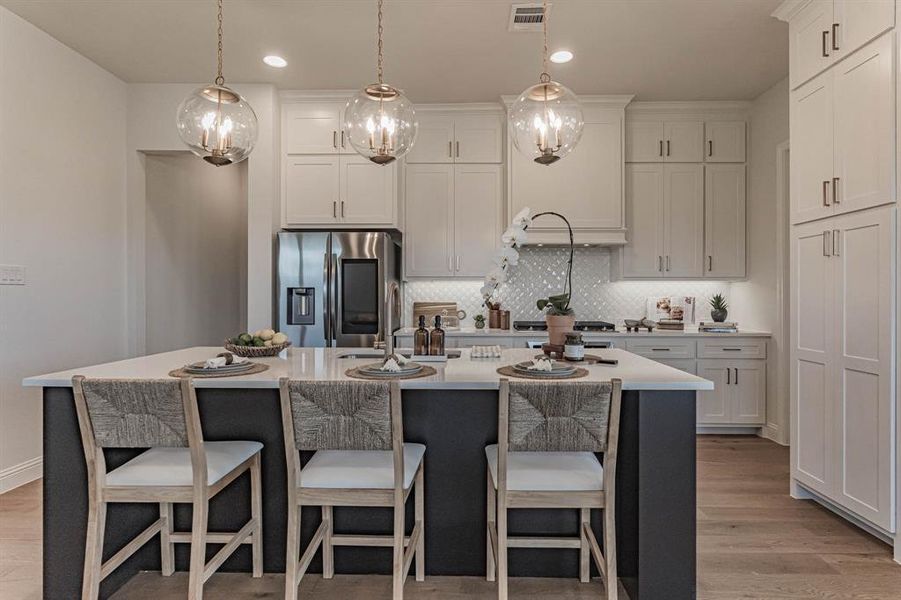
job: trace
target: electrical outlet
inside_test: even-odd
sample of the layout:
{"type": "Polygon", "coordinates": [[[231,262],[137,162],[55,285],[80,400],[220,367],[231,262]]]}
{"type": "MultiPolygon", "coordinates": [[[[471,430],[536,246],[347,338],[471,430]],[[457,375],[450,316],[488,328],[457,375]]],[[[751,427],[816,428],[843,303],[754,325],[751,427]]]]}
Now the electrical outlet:
{"type": "Polygon", "coordinates": [[[0,285],[25,285],[25,267],[17,265],[0,265],[0,285]]]}

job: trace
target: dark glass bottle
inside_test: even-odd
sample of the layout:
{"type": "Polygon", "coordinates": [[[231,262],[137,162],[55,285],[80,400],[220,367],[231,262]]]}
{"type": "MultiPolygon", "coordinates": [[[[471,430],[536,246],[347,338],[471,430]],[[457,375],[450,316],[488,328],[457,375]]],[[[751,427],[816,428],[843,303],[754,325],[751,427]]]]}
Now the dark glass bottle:
{"type": "Polygon", "coordinates": [[[413,339],[415,355],[428,355],[430,350],[429,345],[430,335],[428,330],[425,325],[425,315],[419,315],[419,327],[414,333],[413,339]]]}
{"type": "Polygon", "coordinates": [[[445,354],[445,333],[443,329],[441,329],[441,315],[435,315],[435,325],[430,333],[429,348],[429,354],[437,356],[445,354]]]}

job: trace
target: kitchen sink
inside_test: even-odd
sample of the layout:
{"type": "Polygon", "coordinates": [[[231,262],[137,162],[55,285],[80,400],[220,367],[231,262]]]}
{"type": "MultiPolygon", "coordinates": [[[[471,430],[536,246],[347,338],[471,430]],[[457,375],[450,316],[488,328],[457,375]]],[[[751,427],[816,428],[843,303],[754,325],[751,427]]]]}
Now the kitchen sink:
{"type": "MultiPolygon", "coordinates": [[[[378,359],[384,357],[384,352],[378,351],[356,351],[343,354],[338,356],[339,359],[378,359]]],[[[449,359],[453,359],[460,358],[461,354],[460,350],[448,350],[447,353],[449,359]]]]}

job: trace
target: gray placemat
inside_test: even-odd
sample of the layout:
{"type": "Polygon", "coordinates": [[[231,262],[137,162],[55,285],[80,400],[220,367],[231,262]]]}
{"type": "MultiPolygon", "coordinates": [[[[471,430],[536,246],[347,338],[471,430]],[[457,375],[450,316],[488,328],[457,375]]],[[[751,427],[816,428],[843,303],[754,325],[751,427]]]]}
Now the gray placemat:
{"type": "Polygon", "coordinates": [[[252,363],[252,367],[246,370],[237,372],[216,372],[196,374],[188,372],[184,367],[170,371],[168,374],[170,377],[183,378],[206,378],[229,377],[235,377],[253,374],[257,374],[265,371],[269,369],[269,365],[258,363],[252,363]]]}
{"type": "Polygon", "coordinates": [[[360,371],[358,367],[352,368],[345,371],[345,375],[352,378],[369,380],[370,381],[412,379],[426,377],[437,374],[437,371],[433,367],[422,365],[422,369],[416,373],[401,375],[401,374],[389,376],[374,376],[368,375],[360,371]]]}
{"type": "Polygon", "coordinates": [[[523,373],[514,369],[512,365],[501,367],[495,371],[500,375],[527,379],[552,381],[559,380],[575,379],[587,376],[589,372],[583,368],[577,368],[572,374],[560,376],[534,375],[523,373]]]}

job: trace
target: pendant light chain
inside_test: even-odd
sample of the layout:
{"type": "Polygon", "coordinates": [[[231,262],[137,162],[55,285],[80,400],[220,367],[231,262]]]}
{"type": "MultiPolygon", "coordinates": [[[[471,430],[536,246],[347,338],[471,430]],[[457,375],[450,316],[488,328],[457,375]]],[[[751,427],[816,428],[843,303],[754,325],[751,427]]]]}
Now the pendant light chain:
{"type": "Polygon", "coordinates": [[[378,82],[380,86],[383,84],[383,27],[382,23],[383,13],[383,0],[378,0],[378,82]]]}
{"type": "Polygon", "coordinates": [[[217,76],[215,80],[215,83],[220,86],[224,84],[223,69],[223,0],[218,0],[218,18],[217,16],[218,26],[217,34],[218,38],[217,61],[217,76]]]}
{"type": "Polygon", "coordinates": [[[540,81],[543,83],[548,83],[551,79],[548,70],[548,31],[547,27],[548,17],[548,7],[547,0],[543,0],[543,12],[542,16],[543,38],[543,71],[540,76],[540,81]]]}

